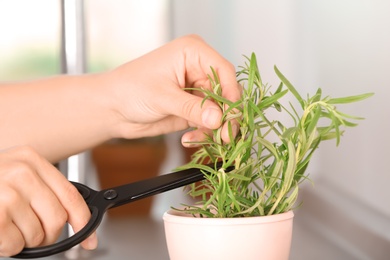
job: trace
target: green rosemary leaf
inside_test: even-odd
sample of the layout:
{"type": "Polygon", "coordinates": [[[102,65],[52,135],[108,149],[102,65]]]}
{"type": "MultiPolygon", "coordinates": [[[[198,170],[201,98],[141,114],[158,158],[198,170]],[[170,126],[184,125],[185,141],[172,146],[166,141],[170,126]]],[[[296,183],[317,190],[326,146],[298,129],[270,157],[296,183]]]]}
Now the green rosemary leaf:
{"type": "Polygon", "coordinates": [[[210,68],[212,72],[213,76],[213,79],[215,80],[211,80],[212,82],[218,85],[220,85],[220,82],[219,77],[214,68],[211,66],[210,68]]]}
{"type": "Polygon", "coordinates": [[[359,124],[351,122],[344,119],[343,121],[343,125],[349,127],[355,127],[359,124]]]}
{"type": "Polygon", "coordinates": [[[374,93],[368,93],[359,95],[345,97],[339,98],[332,98],[327,101],[328,104],[345,104],[360,101],[368,98],[374,95],[374,93]]]}
{"type": "Polygon", "coordinates": [[[265,109],[272,105],[276,103],[276,101],[282,97],[289,92],[287,91],[289,90],[283,90],[285,91],[278,92],[278,93],[271,96],[265,97],[258,105],[259,110],[258,114],[262,113],[260,111],[260,110],[265,109]]]}
{"type": "Polygon", "coordinates": [[[249,181],[252,179],[249,177],[247,177],[243,175],[233,173],[229,173],[229,176],[235,179],[241,180],[244,181],[249,181]]]}
{"type": "Polygon", "coordinates": [[[357,120],[362,120],[366,118],[354,116],[340,112],[341,111],[337,111],[337,115],[338,114],[343,117],[346,118],[357,120]]]}
{"type": "Polygon", "coordinates": [[[248,92],[252,92],[252,90],[255,84],[256,76],[258,75],[257,72],[258,71],[257,64],[256,56],[255,56],[253,52],[250,59],[249,72],[248,79],[247,83],[248,82],[247,88],[248,87],[248,92]]]}
{"type": "Polygon", "coordinates": [[[285,76],[281,73],[277,67],[278,66],[274,66],[274,70],[279,78],[284,84],[295,97],[298,101],[300,104],[303,109],[304,107],[304,101],[300,94],[298,92],[295,88],[285,76]]]}
{"type": "Polygon", "coordinates": [[[281,93],[281,91],[283,88],[283,82],[280,82],[280,83],[274,94],[278,94],[280,91],[281,93]]]}
{"type": "Polygon", "coordinates": [[[296,169],[296,167],[295,148],[293,143],[290,141],[287,142],[288,146],[288,159],[286,167],[284,174],[284,184],[286,188],[286,190],[289,190],[294,178],[294,174],[296,169]]]}
{"type": "Polygon", "coordinates": [[[316,127],[321,116],[321,108],[318,104],[314,110],[312,117],[308,120],[309,122],[309,124],[305,131],[310,135],[316,127]]]}
{"type": "Polygon", "coordinates": [[[314,103],[320,101],[321,99],[322,92],[321,88],[318,88],[316,94],[310,99],[310,103],[314,103]]]}
{"type": "Polygon", "coordinates": [[[296,183],[293,187],[292,191],[289,195],[283,202],[283,209],[280,210],[280,212],[285,212],[291,209],[295,203],[298,197],[298,194],[299,188],[297,184],[296,183]]]}
{"type": "Polygon", "coordinates": [[[279,158],[279,155],[276,148],[272,145],[272,143],[267,140],[266,140],[262,138],[258,137],[256,138],[257,142],[261,143],[275,158],[279,158]]]}

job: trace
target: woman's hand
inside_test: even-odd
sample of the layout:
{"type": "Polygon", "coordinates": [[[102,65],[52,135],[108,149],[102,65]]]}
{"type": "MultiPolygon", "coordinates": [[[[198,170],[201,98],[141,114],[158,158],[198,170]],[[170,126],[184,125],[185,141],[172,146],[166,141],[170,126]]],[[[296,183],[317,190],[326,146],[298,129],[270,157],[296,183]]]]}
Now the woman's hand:
{"type": "MultiPolygon", "coordinates": [[[[11,256],[17,254],[25,247],[34,247],[46,245],[54,243],[58,237],[66,222],[70,224],[76,232],[86,225],[90,217],[90,212],[82,197],[74,186],[51,164],[29,147],[18,147],[0,151],[0,256],[11,256]]],[[[95,234],[82,243],[82,246],[87,249],[94,249],[97,245],[97,239],[95,234]]]]}
{"type": "MultiPolygon", "coordinates": [[[[201,107],[202,99],[200,92],[182,90],[186,88],[210,88],[208,75],[212,75],[211,66],[216,70],[220,78],[223,96],[232,101],[238,100],[241,95],[241,89],[236,79],[234,66],[216,52],[199,37],[191,35],[177,39],[160,48],[122,66],[107,74],[106,81],[115,95],[113,101],[116,107],[117,115],[121,122],[117,135],[121,137],[130,138],[158,135],[185,129],[196,126],[195,130],[185,133],[182,138],[183,145],[188,146],[187,142],[204,140],[204,133],[219,128],[221,124],[222,112],[216,104],[208,100],[201,107]]],[[[228,127],[224,126],[222,133],[222,138],[225,142],[229,142],[228,127]]],[[[237,134],[238,128],[233,126],[233,130],[237,134]]]]}
{"type": "MultiPolygon", "coordinates": [[[[211,66],[215,69],[219,76],[222,88],[222,95],[233,102],[241,97],[241,89],[236,80],[235,69],[232,65],[199,37],[193,35],[179,38],[141,57],[123,65],[112,71],[104,73],[84,75],[63,75],[34,81],[0,84],[0,111],[8,111],[0,114],[0,150],[17,145],[22,146],[28,145],[49,161],[56,162],[69,156],[86,150],[113,138],[136,138],[159,135],[194,127],[195,129],[184,134],[181,142],[186,146],[190,146],[189,142],[200,141],[206,138],[204,134],[221,127],[222,110],[209,99],[202,105],[202,94],[198,91],[188,91],[183,88],[210,88],[208,75],[212,75],[211,66]]],[[[222,129],[222,140],[229,143],[229,136],[226,124],[222,129]]],[[[233,120],[232,125],[233,135],[239,130],[233,120]]]]}

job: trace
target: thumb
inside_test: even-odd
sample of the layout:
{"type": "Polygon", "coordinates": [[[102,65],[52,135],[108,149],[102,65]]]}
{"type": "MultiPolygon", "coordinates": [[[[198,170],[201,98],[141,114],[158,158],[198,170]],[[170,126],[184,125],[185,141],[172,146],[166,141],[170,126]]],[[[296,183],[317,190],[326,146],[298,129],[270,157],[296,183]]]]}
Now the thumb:
{"type": "Polygon", "coordinates": [[[220,108],[213,101],[207,100],[203,102],[203,98],[194,95],[180,90],[180,94],[176,96],[171,103],[170,109],[174,115],[181,117],[194,124],[210,129],[216,129],[220,127],[222,118],[222,112],[220,108]]]}
{"type": "MultiPolygon", "coordinates": [[[[204,109],[202,111],[201,116],[202,122],[204,127],[206,127],[210,129],[216,129],[220,127],[221,126],[222,114],[221,110],[214,104],[207,104],[209,105],[205,105],[204,109]]],[[[206,102],[209,103],[213,103],[210,101],[206,102]]]]}

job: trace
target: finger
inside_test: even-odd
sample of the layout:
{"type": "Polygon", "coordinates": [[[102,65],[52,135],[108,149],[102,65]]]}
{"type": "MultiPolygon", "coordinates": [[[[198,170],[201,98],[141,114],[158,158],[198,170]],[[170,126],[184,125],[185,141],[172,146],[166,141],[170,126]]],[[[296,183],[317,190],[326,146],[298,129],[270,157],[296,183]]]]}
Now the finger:
{"type": "Polygon", "coordinates": [[[97,236],[95,231],[85,240],[81,243],[81,245],[84,249],[89,250],[93,250],[97,248],[98,242],[97,236]]]}
{"type": "Polygon", "coordinates": [[[233,64],[219,54],[201,38],[196,36],[190,37],[195,45],[195,48],[185,48],[186,63],[185,67],[187,68],[187,76],[189,84],[194,83],[194,86],[210,87],[210,83],[208,80],[207,75],[213,75],[211,68],[212,67],[218,75],[222,88],[222,96],[234,102],[240,99],[242,90],[241,87],[237,82],[235,68],[233,64]]]}
{"type": "MultiPolygon", "coordinates": [[[[19,202],[13,206],[12,211],[12,216],[14,225],[16,226],[23,237],[23,239],[25,242],[25,247],[36,247],[41,245],[44,241],[46,233],[43,227],[39,218],[30,206],[19,202]]],[[[56,241],[54,239],[52,242],[56,241]]]]}
{"type": "MultiPolygon", "coordinates": [[[[76,188],[69,182],[65,178],[61,180],[60,179],[61,185],[57,185],[54,191],[61,204],[65,210],[67,214],[68,223],[69,223],[76,234],[79,231],[87,224],[91,217],[90,211],[84,200],[76,188]]],[[[81,245],[86,249],[92,250],[97,247],[97,237],[93,235],[88,238],[87,240],[82,242],[81,245]]],[[[52,180],[49,179],[49,184],[52,180]]]]}
{"type": "Polygon", "coordinates": [[[140,138],[144,137],[162,135],[184,130],[188,129],[191,126],[187,120],[175,115],[168,115],[162,119],[155,122],[149,123],[136,124],[132,124],[128,129],[133,128],[137,128],[138,130],[137,134],[134,135],[131,131],[127,132],[123,132],[122,137],[127,138],[140,138]]]}
{"type": "Polygon", "coordinates": [[[0,228],[1,232],[0,239],[0,256],[5,257],[15,255],[21,251],[24,247],[25,246],[23,236],[17,226],[11,222],[4,223],[0,222],[0,228]]]}
{"type": "Polygon", "coordinates": [[[28,242],[28,247],[34,247],[40,245],[46,245],[53,244],[57,239],[61,233],[68,218],[67,213],[54,193],[43,184],[40,187],[39,198],[33,195],[31,203],[31,206],[35,213],[35,214],[39,219],[45,234],[43,239],[40,244],[36,244],[35,240],[30,240],[32,241],[26,239],[26,243],[28,242]]]}
{"type": "MultiPolygon", "coordinates": [[[[192,112],[195,113],[201,113],[202,121],[203,125],[198,122],[188,122],[188,125],[192,127],[197,127],[197,129],[186,133],[182,136],[182,142],[183,146],[188,147],[196,146],[195,142],[199,142],[204,141],[207,135],[211,135],[212,132],[209,130],[219,128],[221,124],[221,117],[222,113],[220,109],[213,102],[209,101],[204,103],[203,112],[201,108],[199,112],[192,112]],[[210,107],[205,108],[208,104],[210,107]]],[[[221,136],[223,142],[228,143],[232,141],[231,139],[238,135],[239,129],[239,124],[237,120],[230,120],[224,123],[222,127],[221,136]],[[229,130],[229,124],[231,129],[229,130]]],[[[194,107],[195,111],[197,105],[195,102],[194,107]]],[[[237,112],[236,109],[233,111],[237,112]]],[[[182,112],[185,113],[184,109],[182,112]]]]}
{"type": "MultiPolygon", "coordinates": [[[[27,247],[34,247],[49,244],[55,242],[59,235],[67,219],[66,213],[56,196],[42,180],[33,164],[17,162],[13,164],[12,181],[7,181],[7,186],[3,187],[2,193],[7,194],[8,202],[13,204],[8,207],[14,223],[20,230],[23,235],[27,247]]],[[[29,151],[18,151],[20,154],[25,155],[29,151]]],[[[3,201],[2,205],[6,205],[3,201]]]]}
{"type": "Polygon", "coordinates": [[[229,121],[224,123],[222,127],[221,136],[223,142],[228,143],[233,142],[238,133],[240,125],[239,124],[237,120],[231,120],[229,121]]]}
{"type": "Polygon", "coordinates": [[[199,143],[206,140],[207,136],[210,136],[212,133],[212,131],[204,129],[196,129],[191,131],[190,131],[183,134],[181,140],[182,145],[185,147],[196,147],[200,146],[199,143]]]}
{"type": "MultiPolygon", "coordinates": [[[[45,227],[44,225],[45,232],[48,236],[45,241],[52,241],[58,234],[58,228],[63,221],[62,216],[67,216],[68,223],[71,225],[75,232],[77,232],[83,228],[89,221],[91,214],[89,209],[84,200],[78,191],[55,167],[42,157],[28,149],[23,150],[25,160],[33,160],[36,166],[36,171],[39,175],[46,186],[50,188],[50,192],[46,191],[48,198],[53,198],[47,200],[47,204],[44,206],[40,206],[34,203],[34,207],[42,213],[40,217],[45,220],[45,227]],[[42,215],[48,214],[51,210],[50,221],[42,215]],[[66,214],[57,212],[62,212],[59,206],[63,208],[66,214]],[[61,217],[54,216],[59,213],[61,217]],[[53,217],[59,221],[53,221],[53,217]],[[59,203],[56,203],[57,198],[59,203]],[[48,194],[55,194],[53,196],[48,194]]],[[[87,248],[85,249],[94,249],[97,245],[97,241],[96,237],[93,237],[85,243],[83,243],[87,248]]]]}
{"type": "MultiPolygon", "coordinates": [[[[24,238],[19,228],[15,225],[14,220],[14,216],[20,216],[23,211],[15,213],[15,209],[19,209],[20,196],[13,189],[6,185],[0,185],[1,192],[0,195],[0,204],[2,208],[0,212],[0,256],[8,256],[13,255],[18,253],[22,250],[25,245],[24,238]]],[[[27,222],[29,220],[24,220],[27,222]]]]}
{"type": "Polygon", "coordinates": [[[241,85],[237,82],[235,74],[230,71],[220,69],[218,72],[217,72],[220,78],[221,88],[222,86],[222,96],[227,99],[233,102],[237,101],[241,98],[243,89],[241,85]]]}
{"type": "Polygon", "coordinates": [[[199,126],[210,129],[216,129],[221,126],[222,115],[222,111],[216,104],[209,100],[207,100],[202,104],[203,100],[202,98],[192,94],[185,92],[180,89],[176,89],[171,95],[167,95],[160,105],[162,109],[167,110],[167,114],[172,114],[185,119],[185,120],[199,126]]]}
{"type": "MultiPolygon", "coordinates": [[[[220,70],[219,72],[222,89],[222,96],[231,101],[235,102],[239,100],[242,96],[243,88],[239,83],[235,81],[235,75],[233,80],[231,72],[224,70],[220,70]]],[[[238,136],[239,128],[239,124],[237,120],[231,120],[223,124],[221,135],[223,141],[227,143],[232,142],[231,138],[229,134],[229,123],[231,126],[232,137],[238,136]]],[[[236,113],[237,111],[235,108],[234,110],[236,113]]]]}

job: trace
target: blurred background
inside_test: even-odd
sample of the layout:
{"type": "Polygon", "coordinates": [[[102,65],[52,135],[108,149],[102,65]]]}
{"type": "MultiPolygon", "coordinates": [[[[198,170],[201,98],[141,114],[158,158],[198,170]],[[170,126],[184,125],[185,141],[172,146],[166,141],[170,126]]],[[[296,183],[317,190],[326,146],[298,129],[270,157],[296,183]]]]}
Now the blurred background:
{"type": "MultiPolygon", "coordinates": [[[[334,97],[374,92],[375,96],[368,100],[341,108],[345,113],[366,117],[357,128],[348,128],[338,148],[333,141],[321,145],[308,171],[313,182],[303,186],[301,192],[302,205],[296,212],[291,259],[388,259],[390,254],[390,174],[386,162],[390,146],[389,125],[390,102],[386,101],[390,93],[389,73],[390,65],[390,2],[383,0],[331,0],[327,1],[311,0],[216,0],[212,1],[202,0],[110,0],[62,0],[0,0],[0,81],[26,80],[64,73],[95,73],[111,69],[150,51],[181,35],[197,33],[236,66],[243,64],[243,56],[256,52],[263,80],[272,85],[279,84],[273,70],[275,64],[299,90],[312,94],[320,86],[324,94],[334,97]],[[77,31],[73,38],[66,33],[70,27],[77,31]],[[66,10],[66,5],[75,7],[66,10]]],[[[65,162],[65,174],[72,175],[97,188],[120,184],[167,172],[186,161],[190,152],[180,146],[180,133],[165,136],[136,140],[114,140],[73,158],[77,163],[75,168],[65,162]]],[[[168,259],[161,217],[165,210],[186,200],[181,190],[175,190],[111,213],[100,228],[100,248],[94,252],[75,251],[51,258],[60,259],[168,259]]]]}

